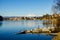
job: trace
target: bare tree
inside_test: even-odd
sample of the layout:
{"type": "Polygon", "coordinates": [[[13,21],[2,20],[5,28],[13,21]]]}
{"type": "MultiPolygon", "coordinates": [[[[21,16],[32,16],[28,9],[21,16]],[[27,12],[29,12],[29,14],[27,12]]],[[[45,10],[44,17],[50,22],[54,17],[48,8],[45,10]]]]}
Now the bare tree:
{"type": "Polygon", "coordinates": [[[52,10],[54,14],[56,14],[60,13],[60,0],[55,0],[56,4],[54,6],[53,4],[52,10]]]}

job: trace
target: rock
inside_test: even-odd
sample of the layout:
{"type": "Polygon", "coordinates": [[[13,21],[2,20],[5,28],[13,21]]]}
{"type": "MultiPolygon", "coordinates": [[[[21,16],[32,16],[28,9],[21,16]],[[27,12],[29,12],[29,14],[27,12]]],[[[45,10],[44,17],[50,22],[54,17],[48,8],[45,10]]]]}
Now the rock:
{"type": "Polygon", "coordinates": [[[43,28],[42,31],[44,33],[50,33],[51,31],[47,28],[43,28]]]}
{"type": "Polygon", "coordinates": [[[21,31],[23,32],[19,32],[18,34],[25,34],[25,31],[21,31]]]}
{"type": "Polygon", "coordinates": [[[26,30],[25,33],[31,33],[31,31],[30,30],[26,30]]]}

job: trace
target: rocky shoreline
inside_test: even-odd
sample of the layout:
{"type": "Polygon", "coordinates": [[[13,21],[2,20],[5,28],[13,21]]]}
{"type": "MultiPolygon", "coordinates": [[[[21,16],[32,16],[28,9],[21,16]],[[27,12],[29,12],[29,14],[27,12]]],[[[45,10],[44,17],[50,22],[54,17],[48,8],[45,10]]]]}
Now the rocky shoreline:
{"type": "Polygon", "coordinates": [[[37,28],[29,30],[25,30],[18,33],[20,34],[24,34],[33,33],[31,34],[37,33],[35,34],[42,33],[48,33],[49,34],[54,32],[55,30],[55,28],[51,27],[53,28],[37,28]]]}

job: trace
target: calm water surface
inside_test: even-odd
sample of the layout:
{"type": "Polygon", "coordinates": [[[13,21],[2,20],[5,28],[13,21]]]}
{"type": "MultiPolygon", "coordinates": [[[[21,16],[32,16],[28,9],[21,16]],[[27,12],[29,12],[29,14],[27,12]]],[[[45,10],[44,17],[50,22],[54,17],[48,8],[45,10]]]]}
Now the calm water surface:
{"type": "Polygon", "coordinates": [[[0,40],[52,40],[52,37],[54,37],[49,35],[43,34],[17,34],[21,31],[27,30],[30,29],[28,30],[32,29],[40,27],[40,28],[47,27],[52,27],[52,25],[51,24],[47,25],[43,25],[43,21],[39,20],[21,20],[19,21],[4,21],[0,22],[0,40]]]}

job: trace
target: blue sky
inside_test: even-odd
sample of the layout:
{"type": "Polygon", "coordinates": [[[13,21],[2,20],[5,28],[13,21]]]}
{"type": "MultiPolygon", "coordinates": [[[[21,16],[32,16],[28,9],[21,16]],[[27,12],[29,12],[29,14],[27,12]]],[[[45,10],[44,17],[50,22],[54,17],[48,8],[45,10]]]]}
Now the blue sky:
{"type": "Polygon", "coordinates": [[[0,0],[0,15],[5,16],[22,16],[32,14],[38,16],[39,15],[43,15],[47,13],[49,14],[53,14],[51,12],[51,8],[53,4],[53,0],[0,0]]]}

